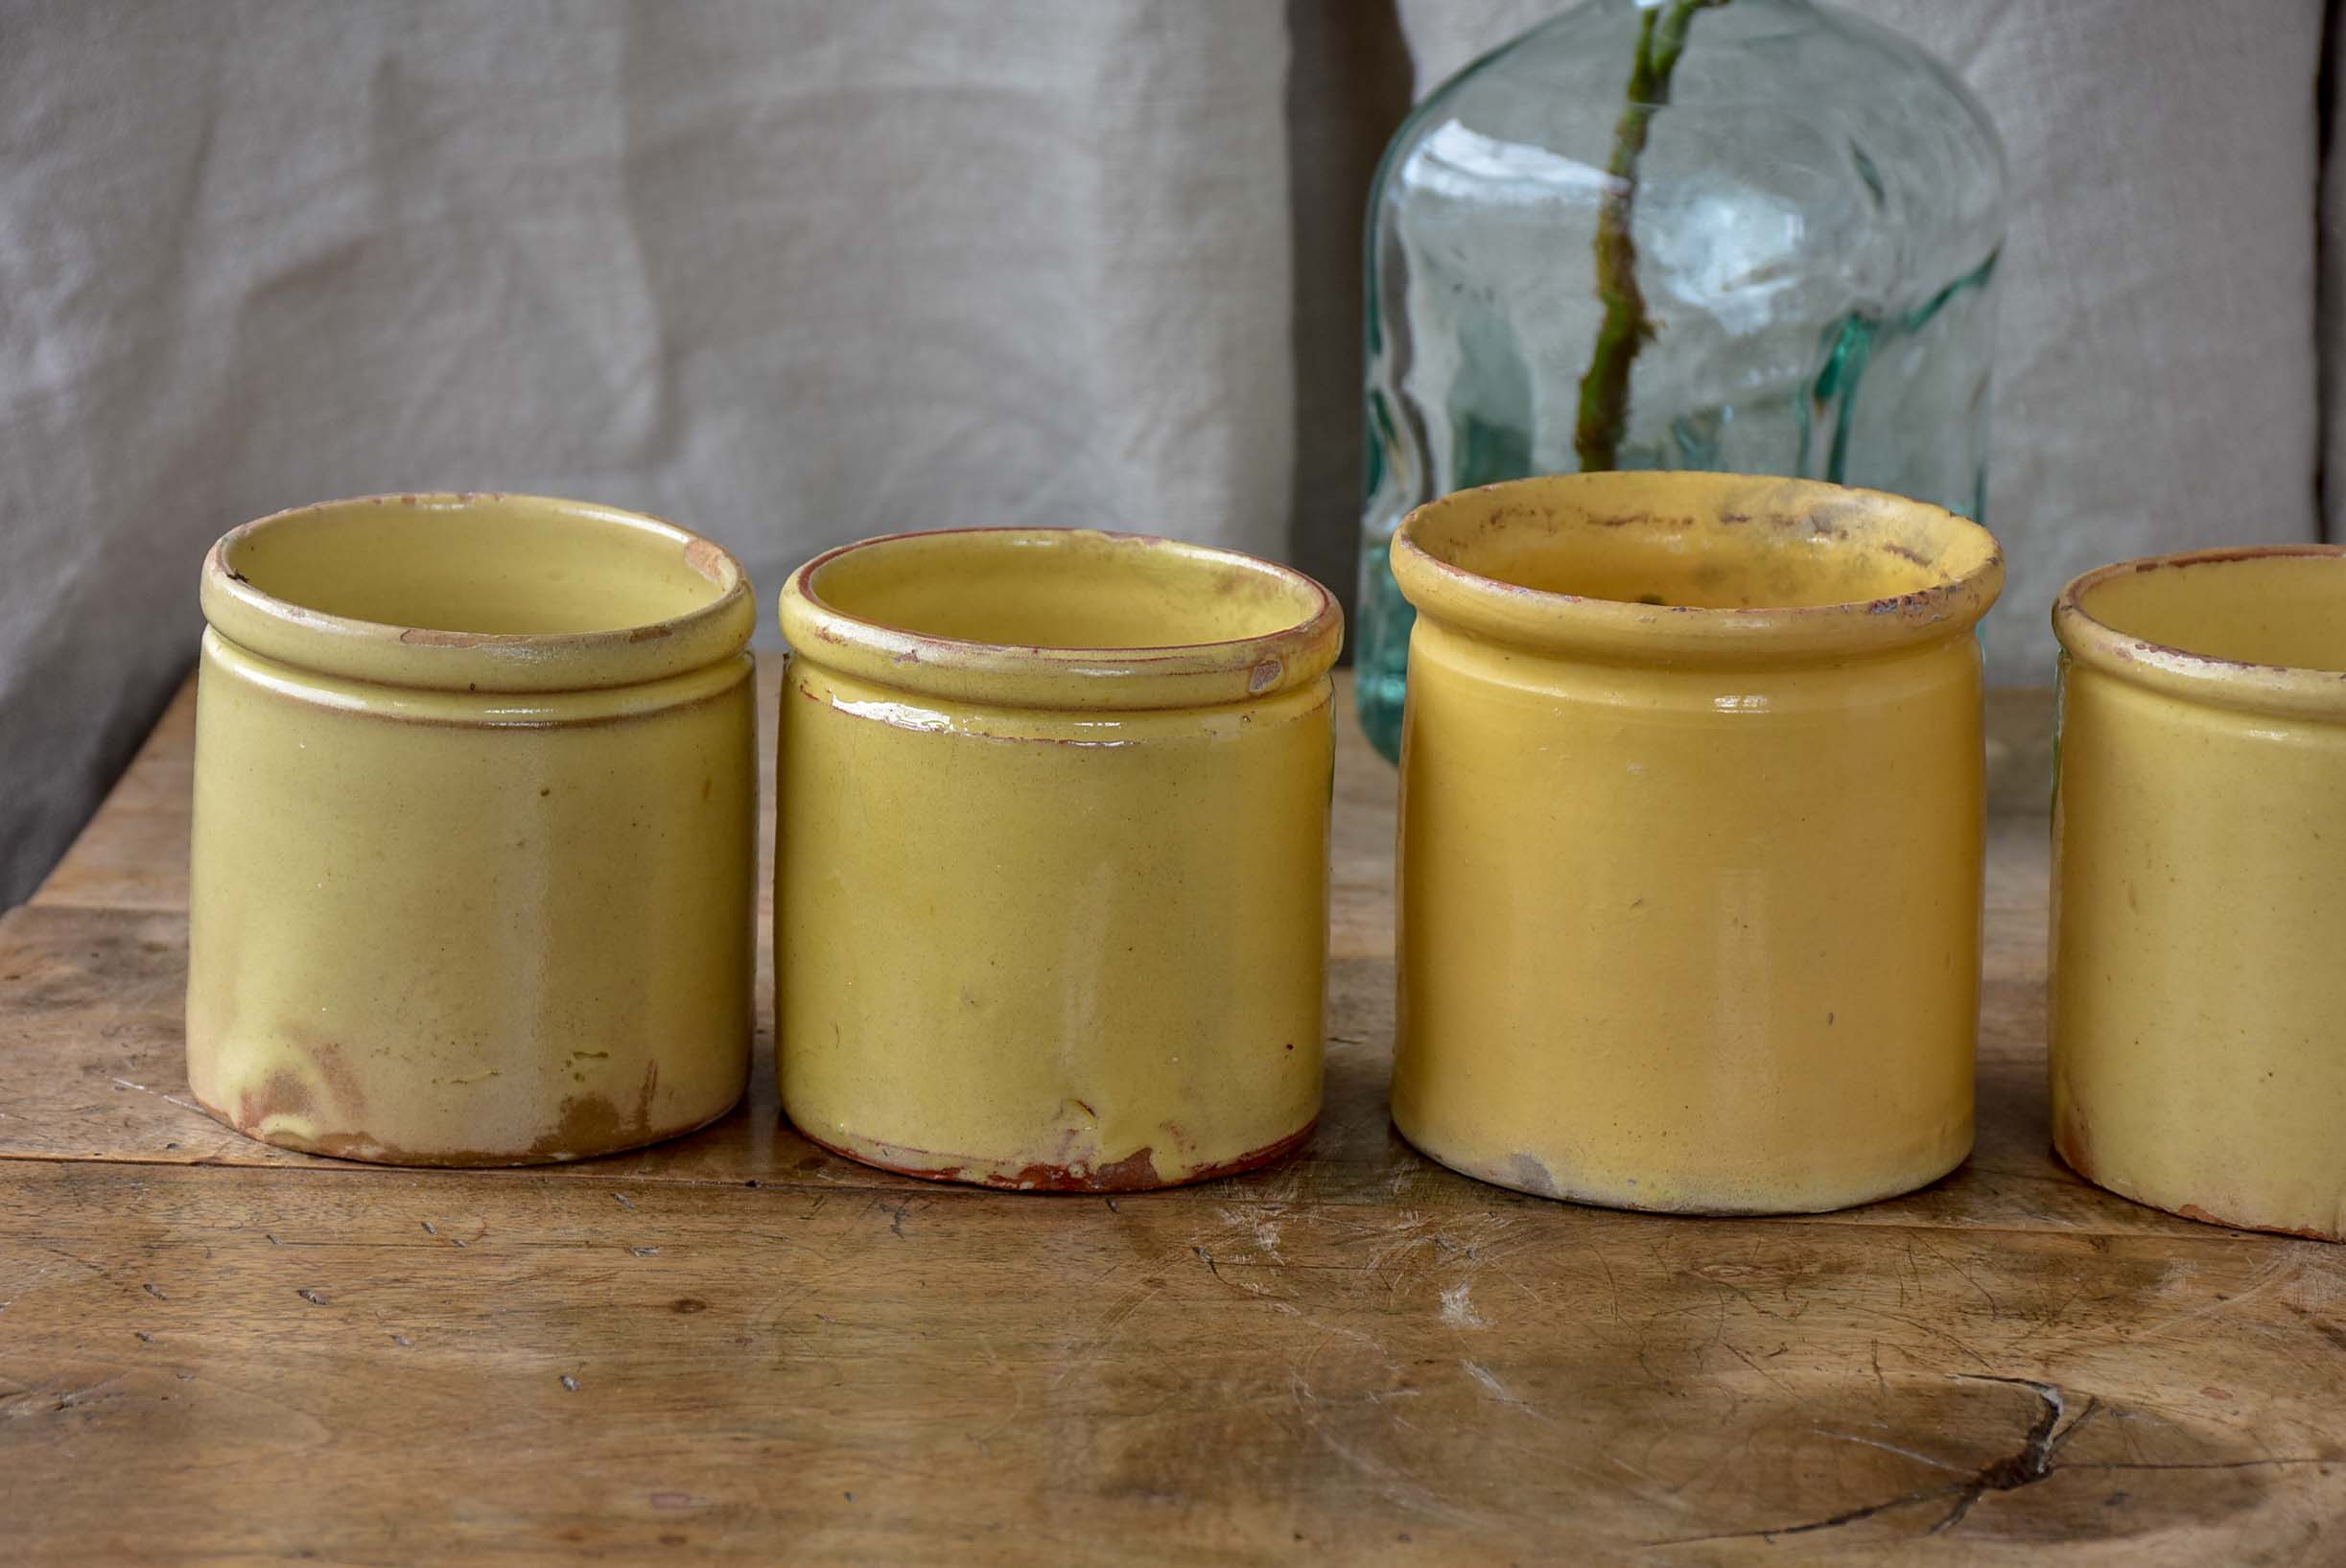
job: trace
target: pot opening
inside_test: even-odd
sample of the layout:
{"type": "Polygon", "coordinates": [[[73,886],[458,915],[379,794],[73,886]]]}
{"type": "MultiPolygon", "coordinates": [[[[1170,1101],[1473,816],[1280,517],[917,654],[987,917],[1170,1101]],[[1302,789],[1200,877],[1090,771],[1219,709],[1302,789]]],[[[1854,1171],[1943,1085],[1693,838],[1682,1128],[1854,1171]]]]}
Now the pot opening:
{"type": "Polygon", "coordinates": [[[1130,650],[1208,645],[1272,637],[1327,613],[1325,595],[1307,579],[1252,557],[1162,540],[1082,530],[974,529],[892,537],[843,550],[816,567],[806,579],[809,597],[837,614],[917,637],[972,644],[1063,650],[1130,650]]]}
{"type": "Polygon", "coordinates": [[[2120,635],[2209,660],[2346,673],[2346,551],[2284,549],[2147,560],[2100,573],[2076,589],[2076,605],[2084,615],[2120,635]]]}
{"type": "Polygon", "coordinates": [[[1892,599],[1937,587],[1976,566],[1977,544],[1894,511],[1833,499],[1788,509],[1690,514],[1544,504],[1504,504],[1424,519],[1411,533],[1416,544],[1438,561],[1508,587],[1619,603],[1721,610],[1810,608],[1892,599]],[[1951,546],[1964,559],[1949,560],[1951,546]]]}
{"type": "Polygon", "coordinates": [[[715,604],[739,585],[739,567],[713,546],[678,548],[681,532],[630,514],[519,497],[375,497],[282,514],[242,530],[224,545],[222,559],[230,573],[259,592],[300,611],[395,627],[483,636],[558,636],[625,631],[672,621],[715,604]]]}

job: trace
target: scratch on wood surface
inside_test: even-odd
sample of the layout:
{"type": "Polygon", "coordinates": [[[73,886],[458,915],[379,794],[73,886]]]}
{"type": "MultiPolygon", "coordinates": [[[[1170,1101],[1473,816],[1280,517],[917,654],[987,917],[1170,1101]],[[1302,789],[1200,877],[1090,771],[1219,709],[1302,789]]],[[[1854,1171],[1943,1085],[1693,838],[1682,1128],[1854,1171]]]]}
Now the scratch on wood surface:
{"type": "Polygon", "coordinates": [[[136,1090],[153,1096],[180,1109],[188,1111],[199,1115],[207,1115],[200,1107],[178,1097],[120,1077],[114,1077],[110,1081],[119,1088],[136,1090]]]}
{"type": "Polygon", "coordinates": [[[1620,1289],[1610,1265],[1602,1249],[1592,1248],[1589,1254],[1597,1263],[1605,1277],[1608,1292],[1610,1313],[1613,1321],[1617,1323],[1625,1322],[1622,1311],[1620,1289]]]}
{"type": "Polygon", "coordinates": [[[1228,1231],[1243,1234],[1251,1238],[1256,1250],[1270,1262],[1283,1264],[1285,1260],[1279,1249],[1282,1235],[1279,1221],[1283,1211],[1275,1205],[1265,1205],[1264,1212],[1257,1217],[1228,1206],[1219,1209],[1218,1214],[1228,1231]]]}
{"type": "Polygon", "coordinates": [[[1344,1442],[1326,1424],[1317,1396],[1301,1374],[1290,1373],[1290,1393],[1308,1436],[1368,1481],[1386,1503],[1465,1527],[1479,1527],[1487,1523],[1483,1515],[1444,1502],[1433,1488],[1344,1442]]]}
{"type": "Polygon", "coordinates": [[[2264,1295],[2278,1286],[2295,1282],[2303,1268],[2303,1260],[2283,1252],[2268,1258],[2249,1285],[2240,1292],[2143,1328],[2139,1331],[2144,1336],[2165,1334],[2182,1326],[2235,1311],[2243,1304],[2264,1295]]]}
{"type": "Polygon", "coordinates": [[[2002,1310],[1995,1297],[1980,1281],[1974,1273],[1960,1263],[1951,1258],[1935,1244],[1926,1239],[1921,1244],[1933,1257],[1964,1280],[1985,1304],[1991,1319],[2001,1317],[2002,1310]]]}
{"type": "Polygon", "coordinates": [[[1050,1377],[1050,1387],[1057,1388],[1070,1375],[1096,1361],[1116,1332],[1131,1316],[1167,1287],[1163,1277],[1151,1277],[1136,1289],[1125,1292],[1124,1298],[1113,1305],[1081,1346],[1050,1377]]]}
{"type": "Polygon", "coordinates": [[[1245,1295],[1279,1304],[1281,1299],[1272,1292],[1258,1288],[1223,1273],[1221,1266],[1211,1252],[1204,1246],[1192,1243],[1189,1250],[1205,1265],[1216,1281],[1245,1295]]]}
{"type": "Polygon", "coordinates": [[[1770,1371],[1739,1347],[1723,1337],[1714,1342],[1771,1385],[1780,1389],[1787,1387],[1779,1377],[1770,1371]]]}
{"type": "Polygon", "coordinates": [[[1461,1359],[1460,1366],[1497,1401],[1540,1420],[1552,1422],[1552,1418],[1509,1389],[1487,1368],[1473,1361],[1461,1359]]]}
{"type": "Polygon", "coordinates": [[[1882,1439],[1858,1434],[1836,1432],[1821,1428],[1811,1428],[1814,1433],[1829,1439],[1865,1445],[1912,1460],[1937,1469],[1960,1474],[1960,1466],[1913,1449],[1882,1439]]]}
{"type": "Polygon", "coordinates": [[[1993,1365],[1983,1355],[1954,1334],[1923,1320],[1862,1305],[1853,1305],[1850,1310],[1867,1313],[1902,1323],[1950,1346],[1984,1368],[1993,1365]]]}
{"type": "Polygon", "coordinates": [[[1489,1322],[1474,1308],[1470,1300],[1471,1279],[1441,1292],[1441,1319],[1446,1326],[1460,1330],[1489,1327],[1489,1322]]]}

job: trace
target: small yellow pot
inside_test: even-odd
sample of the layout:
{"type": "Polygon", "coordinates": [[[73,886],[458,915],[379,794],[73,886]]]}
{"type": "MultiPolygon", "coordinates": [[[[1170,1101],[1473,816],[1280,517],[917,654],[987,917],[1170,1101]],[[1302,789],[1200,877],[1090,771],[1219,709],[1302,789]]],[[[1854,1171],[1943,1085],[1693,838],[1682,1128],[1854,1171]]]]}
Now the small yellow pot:
{"type": "Polygon", "coordinates": [[[2053,1131],[2057,1153],[2085,1179],[2137,1201],[2208,1222],[2346,1241],[2346,550],[2310,545],[2210,551],[2123,563],[2081,575],[2059,596],[2052,619],[2063,649],[2055,810],[2050,1035],[2053,1131]]]}
{"type": "Polygon", "coordinates": [[[1997,544],[1983,528],[1926,504],[1813,482],[1699,474],[1603,473],[1498,484],[1436,501],[1406,519],[1391,555],[1398,585],[1417,608],[1403,740],[1396,1125],[1418,1148],[1466,1175],[1529,1192],[1623,1207],[1724,1213],[1827,1210],[1911,1190],[1958,1165],[1971,1145],[1983,853],[1982,665],[1973,630],[2003,580],[1997,544]]]}
{"type": "Polygon", "coordinates": [[[1196,545],[1080,530],[983,529],[893,536],[837,550],[800,569],[781,593],[781,628],[794,650],[781,695],[776,947],[780,1081],[786,1112],[804,1135],[850,1158],[914,1175],[1019,1189],[1123,1190],[1188,1182],[1268,1161],[1303,1141],[1320,1110],[1332,740],[1330,666],[1341,639],[1340,614],[1325,589],[1286,568],[1196,545]]]}
{"type": "Polygon", "coordinates": [[[724,550],[663,521],[580,503],[521,497],[418,495],[333,503],[262,518],[223,537],[204,562],[186,1038],[191,1087],[212,1114],[257,1138],[295,1149],[391,1163],[481,1165],[570,1159],[637,1146],[723,1114],[743,1090],[751,1034],[756,789],[750,584],[724,550]]]}

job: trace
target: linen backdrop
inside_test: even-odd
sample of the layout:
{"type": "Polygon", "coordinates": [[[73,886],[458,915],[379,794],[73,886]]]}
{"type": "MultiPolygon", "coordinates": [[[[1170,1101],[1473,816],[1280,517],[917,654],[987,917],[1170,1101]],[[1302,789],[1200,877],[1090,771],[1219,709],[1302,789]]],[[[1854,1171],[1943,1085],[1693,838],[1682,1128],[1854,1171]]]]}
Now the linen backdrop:
{"type": "MultiPolygon", "coordinates": [[[[1169,532],[1294,558],[1349,596],[1359,495],[1359,222],[1369,172],[1414,93],[1556,8],[1554,0],[0,0],[0,906],[35,885],[193,660],[196,566],[212,537],[246,517],[330,496],[430,487],[567,493],[669,514],[736,549],[768,598],[787,567],[820,548],[875,531],[962,524],[1086,524],[1169,532]]],[[[2057,582],[2087,562],[2190,542],[2310,538],[2318,531],[2317,262],[2322,0],[1851,0],[1957,65],[2000,121],[2012,163],[1990,513],[2015,567],[1988,637],[1995,679],[2049,679],[2045,607],[2057,582]]]]}

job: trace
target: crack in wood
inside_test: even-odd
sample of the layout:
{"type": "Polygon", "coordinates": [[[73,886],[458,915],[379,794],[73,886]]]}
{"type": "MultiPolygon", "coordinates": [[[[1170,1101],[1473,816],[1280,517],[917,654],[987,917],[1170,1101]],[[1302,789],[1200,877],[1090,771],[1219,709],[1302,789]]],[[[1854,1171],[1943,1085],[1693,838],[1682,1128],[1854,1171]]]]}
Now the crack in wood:
{"type": "Polygon", "coordinates": [[[1951,1373],[1955,1380],[2004,1384],[2029,1390],[2039,1401],[2039,1409],[2018,1449],[1984,1465],[1964,1480],[1914,1490],[1821,1518],[1789,1525],[1660,1540],[1649,1544],[1668,1546],[1744,1538],[1774,1539],[1838,1528],[1893,1510],[1951,1499],[1947,1510],[1922,1533],[1933,1536],[1955,1529],[1982,1497],[1992,1491],[2014,1491],[2047,1479],[2062,1467],[2053,1463],[2061,1448],[2104,1408],[2096,1396],[2088,1395],[2084,1409],[2064,1426],[2069,1405],[2064,1391],[2053,1384],[2018,1377],[1951,1373]]]}

